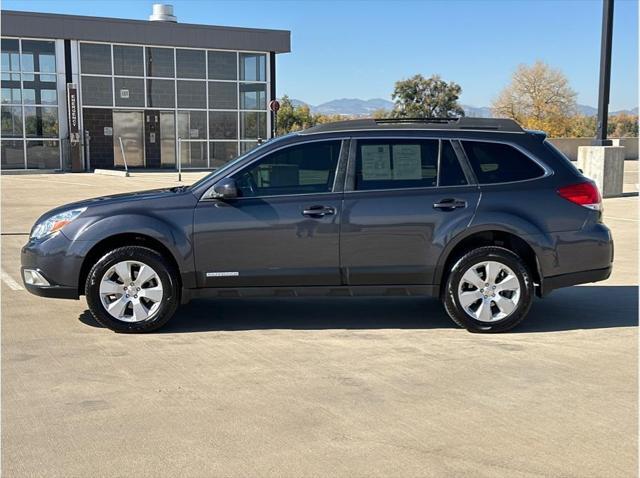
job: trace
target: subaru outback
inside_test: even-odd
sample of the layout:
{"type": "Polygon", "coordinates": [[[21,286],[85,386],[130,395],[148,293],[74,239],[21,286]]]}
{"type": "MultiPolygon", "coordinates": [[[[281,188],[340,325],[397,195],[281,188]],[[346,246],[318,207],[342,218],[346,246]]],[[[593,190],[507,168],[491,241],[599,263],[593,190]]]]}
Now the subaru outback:
{"type": "Polygon", "coordinates": [[[200,297],[298,296],[313,295],[342,296],[378,295],[439,297],[448,315],[460,326],[474,332],[500,332],[513,328],[527,315],[535,295],[543,297],[557,288],[607,279],[612,269],[613,245],[610,231],[602,222],[602,201],[597,188],[539,132],[525,130],[512,120],[463,118],[420,120],[351,120],[322,125],[267,141],[190,186],[101,197],[59,207],[39,217],[22,252],[22,277],[28,291],[40,296],[77,299],[83,294],[97,322],[117,332],[149,332],[168,322],[179,305],[200,297]]]}

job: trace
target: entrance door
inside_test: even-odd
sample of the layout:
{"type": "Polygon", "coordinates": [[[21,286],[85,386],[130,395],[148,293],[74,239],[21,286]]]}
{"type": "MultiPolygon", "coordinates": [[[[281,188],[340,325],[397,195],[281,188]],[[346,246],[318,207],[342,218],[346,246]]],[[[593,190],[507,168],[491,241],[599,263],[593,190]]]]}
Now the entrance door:
{"type": "Polygon", "coordinates": [[[176,165],[176,148],[175,125],[175,114],[171,111],[160,111],[160,156],[161,162],[160,166],[163,168],[174,168],[176,165]]]}
{"type": "Polygon", "coordinates": [[[131,111],[113,110],[113,134],[114,156],[114,165],[117,167],[124,167],[126,159],[127,167],[145,167],[143,119],[144,113],[141,111],[131,111]],[[123,142],[121,147],[120,140],[123,142]]]}
{"type": "Polygon", "coordinates": [[[156,110],[148,110],[144,112],[145,120],[145,153],[146,167],[151,168],[159,168],[161,162],[160,119],[160,112],[156,110]]]}

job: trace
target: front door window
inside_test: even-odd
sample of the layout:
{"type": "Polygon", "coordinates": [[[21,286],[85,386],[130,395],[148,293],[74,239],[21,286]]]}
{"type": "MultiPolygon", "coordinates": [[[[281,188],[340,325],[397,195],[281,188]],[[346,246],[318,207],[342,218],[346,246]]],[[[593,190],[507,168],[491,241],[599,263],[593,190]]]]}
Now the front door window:
{"type": "Polygon", "coordinates": [[[333,183],[340,152],[341,140],[314,142],[301,145],[292,146],[269,154],[234,175],[241,197],[259,197],[285,195],[323,193],[330,192],[333,188],[333,183]]]}

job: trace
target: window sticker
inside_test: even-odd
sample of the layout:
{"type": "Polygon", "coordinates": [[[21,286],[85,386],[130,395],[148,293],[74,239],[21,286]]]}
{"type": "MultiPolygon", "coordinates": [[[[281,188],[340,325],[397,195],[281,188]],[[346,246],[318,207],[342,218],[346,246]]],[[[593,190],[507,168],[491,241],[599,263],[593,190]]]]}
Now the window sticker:
{"type": "Polygon", "coordinates": [[[362,165],[362,179],[366,181],[375,180],[383,180],[392,179],[390,155],[389,145],[361,145],[362,165]]]}
{"type": "Polygon", "coordinates": [[[393,179],[398,180],[418,180],[422,179],[421,148],[420,144],[397,144],[393,146],[393,179]]]}

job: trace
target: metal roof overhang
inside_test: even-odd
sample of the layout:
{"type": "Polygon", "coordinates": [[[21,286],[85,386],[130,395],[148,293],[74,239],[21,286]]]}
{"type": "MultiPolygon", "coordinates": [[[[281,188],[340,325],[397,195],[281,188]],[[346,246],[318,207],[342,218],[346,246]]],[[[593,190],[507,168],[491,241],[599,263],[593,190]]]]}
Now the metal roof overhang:
{"type": "Polygon", "coordinates": [[[290,52],[290,31],[245,28],[137,20],[82,16],[2,10],[1,18],[2,36],[75,40],[180,47],[238,50],[260,51],[280,53],[290,52]]]}

